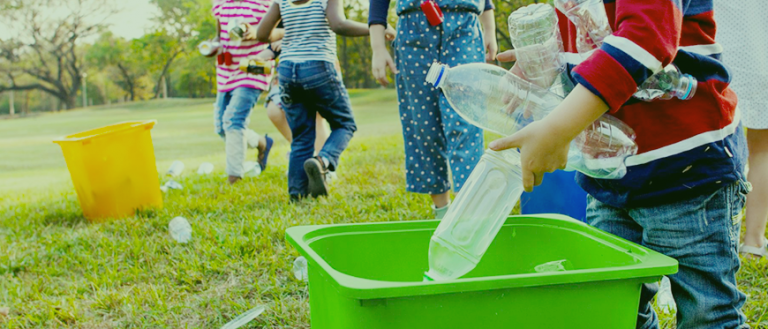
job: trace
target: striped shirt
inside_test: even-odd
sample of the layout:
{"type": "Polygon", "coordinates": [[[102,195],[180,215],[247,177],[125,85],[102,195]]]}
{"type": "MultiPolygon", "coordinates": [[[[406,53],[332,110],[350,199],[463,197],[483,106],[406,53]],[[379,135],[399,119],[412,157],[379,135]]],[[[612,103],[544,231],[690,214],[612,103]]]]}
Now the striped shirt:
{"type": "Polygon", "coordinates": [[[312,61],[325,61],[333,63],[337,62],[336,43],[336,35],[330,28],[326,16],[327,0],[310,0],[306,4],[295,5],[292,0],[278,0],[285,31],[282,47],[281,61],[299,62],[312,61]]]}
{"type": "Polygon", "coordinates": [[[212,11],[215,18],[219,20],[221,28],[220,38],[224,51],[232,54],[232,65],[217,65],[217,88],[219,92],[226,92],[241,87],[263,90],[268,88],[268,77],[264,75],[247,74],[239,69],[239,63],[251,56],[255,56],[266,48],[267,44],[258,42],[254,40],[248,41],[243,41],[239,44],[230,40],[228,33],[228,24],[237,18],[241,18],[254,29],[266,13],[273,0],[219,0],[214,2],[212,11]]]}
{"type": "MultiPolygon", "coordinates": [[[[598,180],[579,175],[578,181],[585,190],[602,202],[619,207],[631,207],[672,202],[714,191],[741,178],[746,155],[735,93],[729,88],[730,72],[721,61],[722,48],[715,40],[716,28],[712,2],[729,0],[603,0],[614,33],[605,39],[603,45],[583,61],[569,62],[574,80],[600,97],[608,104],[611,113],[634,129],[637,136],[638,154],[625,160],[629,171],[622,180],[598,180]],[[697,92],[692,99],[685,101],[676,99],[646,103],[631,99],[638,87],[651,75],[672,62],[683,72],[690,74],[698,80],[697,92]]],[[[566,52],[576,52],[576,28],[559,12],[560,27],[566,52]]]]}

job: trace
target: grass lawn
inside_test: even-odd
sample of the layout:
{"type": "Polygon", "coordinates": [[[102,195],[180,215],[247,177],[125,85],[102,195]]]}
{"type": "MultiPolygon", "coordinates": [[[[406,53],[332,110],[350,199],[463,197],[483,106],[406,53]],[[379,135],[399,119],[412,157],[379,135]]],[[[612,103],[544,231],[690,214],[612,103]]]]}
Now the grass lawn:
{"type": "MultiPolygon", "coordinates": [[[[306,283],[295,280],[290,271],[297,252],[285,243],[284,230],[294,225],[422,219],[431,217],[428,198],[405,193],[402,144],[394,90],[352,91],[352,99],[359,130],[345,155],[330,197],[295,205],[288,204],[285,175],[288,146],[267,119],[262,106],[252,113],[250,128],[276,136],[277,145],[265,174],[232,187],[225,185],[223,143],[212,131],[212,100],[173,100],[142,102],[108,109],[96,108],[0,122],[0,300],[0,308],[9,307],[9,316],[0,315],[0,326],[10,328],[216,328],[258,304],[269,309],[245,328],[310,328],[306,283]],[[185,189],[164,194],[165,208],[102,224],[90,224],[83,219],[61,152],[51,139],[123,120],[158,119],[158,123],[152,132],[159,170],[164,171],[173,160],[183,160],[188,168],[179,180],[185,189]],[[193,240],[185,246],[170,239],[166,225],[175,216],[186,216],[193,228],[193,240]],[[212,162],[217,167],[213,175],[201,176],[193,173],[201,162],[212,162]]],[[[746,261],[739,276],[741,288],[751,296],[745,309],[752,327],[768,328],[768,261],[746,261]]],[[[665,328],[673,328],[671,315],[662,316],[665,328]]]]}

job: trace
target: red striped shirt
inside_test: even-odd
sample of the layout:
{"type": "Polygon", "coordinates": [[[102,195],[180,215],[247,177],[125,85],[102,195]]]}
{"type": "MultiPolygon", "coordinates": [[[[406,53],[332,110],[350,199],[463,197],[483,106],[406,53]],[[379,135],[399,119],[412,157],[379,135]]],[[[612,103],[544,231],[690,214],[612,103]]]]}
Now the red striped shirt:
{"type": "Polygon", "coordinates": [[[234,0],[220,0],[215,2],[212,10],[213,14],[219,21],[221,28],[220,40],[224,50],[232,54],[232,65],[217,65],[217,86],[219,92],[227,92],[242,87],[264,90],[268,88],[269,77],[265,75],[255,75],[242,72],[239,68],[240,61],[257,54],[266,49],[267,44],[258,42],[254,40],[237,43],[230,40],[227,29],[230,22],[237,18],[241,18],[253,28],[260,22],[273,0],[244,0],[240,1],[234,0]]]}

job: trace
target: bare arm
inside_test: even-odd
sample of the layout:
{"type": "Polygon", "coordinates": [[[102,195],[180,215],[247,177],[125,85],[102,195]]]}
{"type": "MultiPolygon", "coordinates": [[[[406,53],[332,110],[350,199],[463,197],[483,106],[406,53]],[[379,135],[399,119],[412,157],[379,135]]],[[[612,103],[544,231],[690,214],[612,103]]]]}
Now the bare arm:
{"type": "Polygon", "coordinates": [[[491,9],[486,10],[479,16],[483,31],[484,40],[486,53],[486,62],[494,62],[496,59],[496,54],[498,50],[498,46],[496,36],[496,24],[494,16],[494,11],[495,10],[491,9]]]}
{"type": "Polygon", "coordinates": [[[366,24],[349,20],[345,16],[343,9],[343,0],[328,0],[328,3],[326,11],[326,15],[331,29],[338,35],[355,37],[360,36],[369,36],[369,31],[368,27],[366,24]]]}
{"type": "Polygon", "coordinates": [[[283,38],[285,34],[285,29],[283,28],[275,28],[272,32],[270,36],[271,42],[275,42],[283,39],[283,38]]]}
{"type": "Polygon", "coordinates": [[[274,30],[281,18],[281,14],[279,5],[277,2],[273,2],[268,11],[262,19],[258,25],[256,33],[256,39],[260,42],[266,43],[270,42],[274,30]]]}
{"type": "Polygon", "coordinates": [[[372,61],[372,73],[375,79],[383,86],[389,85],[386,71],[388,67],[395,74],[399,73],[393,60],[386,47],[385,40],[386,31],[384,26],[379,24],[374,24],[370,26],[370,41],[373,52],[372,61]]]}

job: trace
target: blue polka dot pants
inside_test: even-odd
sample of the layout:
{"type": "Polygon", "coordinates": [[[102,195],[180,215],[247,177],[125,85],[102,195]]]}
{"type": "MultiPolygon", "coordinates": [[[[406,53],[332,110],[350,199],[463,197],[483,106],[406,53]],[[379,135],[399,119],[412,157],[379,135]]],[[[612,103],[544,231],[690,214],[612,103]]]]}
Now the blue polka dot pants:
{"type": "Polygon", "coordinates": [[[440,91],[424,80],[432,62],[438,61],[452,67],[457,65],[484,61],[485,54],[483,41],[477,14],[463,11],[446,11],[443,24],[436,27],[430,26],[422,12],[416,12],[400,15],[398,25],[398,35],[394,43],[396,64],[400,73],[396,78],[400,116],[405,144],[405,157],[407,191],[426,194],[441,194],[451,189],[449,170],[453,180],[454,191],[459,191],[483,154],[483,131],[468,123],[454,111],[440,91]]]}

